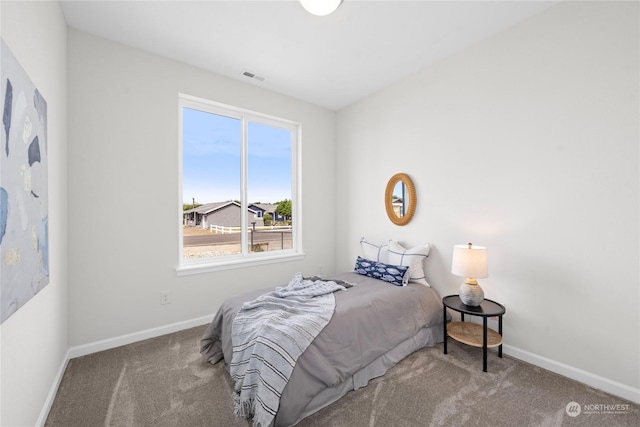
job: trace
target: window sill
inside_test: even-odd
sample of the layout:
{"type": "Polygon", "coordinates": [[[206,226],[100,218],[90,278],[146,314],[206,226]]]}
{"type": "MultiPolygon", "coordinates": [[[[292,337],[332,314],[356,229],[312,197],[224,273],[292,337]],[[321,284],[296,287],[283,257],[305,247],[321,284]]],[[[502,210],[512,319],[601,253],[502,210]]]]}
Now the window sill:
{"type": "Polygon", "coordinates": [[[205,261],[197,261],[182,264],[176,267],[176,272],[177,276],[183,276],[206,273],[234,269],[250,267],[261,265],[278,263],[304,259],[305,255],[303,252],[294,253],[290,252],[284,254],[261,256],[246,258],[227,259],[223,261],[212,261],[208,259],[205,261]]]}

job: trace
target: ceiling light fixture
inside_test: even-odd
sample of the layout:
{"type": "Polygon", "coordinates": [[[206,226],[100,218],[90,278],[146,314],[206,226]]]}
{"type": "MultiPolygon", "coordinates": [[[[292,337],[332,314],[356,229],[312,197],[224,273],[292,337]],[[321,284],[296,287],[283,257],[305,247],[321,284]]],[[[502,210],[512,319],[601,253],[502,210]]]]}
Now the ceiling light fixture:
{"type": "Polygon", "coordinates": [[[314,15],[319,16],[325,16],[335,11],[339,7],[343,0],[300,0],[301,4],[306,11],[314,15]]]}

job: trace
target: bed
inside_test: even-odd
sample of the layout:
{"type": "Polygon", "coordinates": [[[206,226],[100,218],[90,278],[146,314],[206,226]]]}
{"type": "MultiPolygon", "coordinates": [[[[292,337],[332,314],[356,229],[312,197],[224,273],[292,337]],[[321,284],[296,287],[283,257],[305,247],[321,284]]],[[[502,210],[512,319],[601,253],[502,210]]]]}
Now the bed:
{"type": "MultiPolygon", "coordinates": [[[[336,279],[355,285],[344,291],[335,292],[335,312],[328,323],[300,356],[282,393],[280,405],[274,420],[274,426],[290,426],[341,398],[349,391],[366,386],[369,380],[383,375],[391,367],[416,350],[443,341],[443,314],[441,298],[433,288],[412,282],[404,286],[394,286],[384,281],[351,272],[327,276],[326,280],[336,279]]],[[[244,302],[252,300],[275,288],[271,287],[249,291],[229,299],[221,306],[201,340],[201,353],[208,362],[215,364],[224,359],[227,372],[232,358],[232,344],[231,333],[233,320],[244,302]]]]}

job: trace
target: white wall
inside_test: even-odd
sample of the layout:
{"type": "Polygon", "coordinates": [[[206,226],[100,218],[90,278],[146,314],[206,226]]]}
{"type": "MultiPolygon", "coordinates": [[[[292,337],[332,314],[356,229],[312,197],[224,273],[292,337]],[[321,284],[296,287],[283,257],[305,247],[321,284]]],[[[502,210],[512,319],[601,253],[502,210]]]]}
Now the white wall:
{"type": "Polygon", "coordinates": [[[489,247],[490,278],[480,280],[487,297],[505,304],[504,337],[507,352],[574,376],[638,401],[640,397],[639,350],[639,153],[638,112],[639,40],[637,2],[565,2],[523,23],[338,112],[337,121],[337,181],[341,186],[337,202],[344,214],[337,224],[337,270],[350,269],[360,249],[357,241],[362,235],[377,239],[395,238],[412,245],[428,240],[435,245],[427,262],[429,282],[443,295],[456,293],[461,279],[450,274],[452,245],[470,242],[489,247]],[[383,200],[386,181],[396,172],[407,172],[416,184],[418,204],[414,220],[404,228],[393,225],[386,217],[383,200]]]}
{"type": "Polygon", "coordinates": [[[226,298],[246,289],[286,282],[298,271],[316,275],[320,264],[327,273],[334,270],[334,203],[335,113],[303,102],[70,29],[68,35],[69,111],[69,210],[70,340],[72,347],[212,315],[226,298]],[[303,247],[307,257],[300,261],[196,275],[177,277],[179,208],[178,187],[178,92],[189,94],[295,121],[302,124],[303,190],[303,247]],[[171,304],[160,305],[161,290],[170,292],[171,304]]]}
{"type": "Polygon", "coordinates": [[[0,5],[1,11],[1,34],[6,43],[47,102],[48,124],[49,178],[48,184],[49,202],[50,283],[0,326],[1,356],[1,408],[0,426],[22,426],[35,425],[46,404],[50,390],[60,372],[67,350],[67,194],[66,190],[67,168],[66,53],[66,26],[59,4],[55,2],[14,2],[2,1],[0,5]]]}

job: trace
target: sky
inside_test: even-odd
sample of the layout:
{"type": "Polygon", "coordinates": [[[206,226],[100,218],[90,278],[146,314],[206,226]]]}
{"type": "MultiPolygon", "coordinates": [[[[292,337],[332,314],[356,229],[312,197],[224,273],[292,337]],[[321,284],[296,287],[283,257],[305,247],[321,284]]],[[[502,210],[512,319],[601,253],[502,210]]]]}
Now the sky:
{"type": "MultiPolygon", "coordinates": [[[[183,202],[191,205],[193,197],[200,204],[240,199],[241,173],[241,120],[196,110],[183,108],[183,202]]],[[[247,125],[248,156],[248,203],[274,203],[286,199],[291,199],[291,136],[289,130],[252,122],[247,125]]]]}

